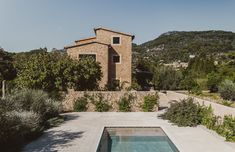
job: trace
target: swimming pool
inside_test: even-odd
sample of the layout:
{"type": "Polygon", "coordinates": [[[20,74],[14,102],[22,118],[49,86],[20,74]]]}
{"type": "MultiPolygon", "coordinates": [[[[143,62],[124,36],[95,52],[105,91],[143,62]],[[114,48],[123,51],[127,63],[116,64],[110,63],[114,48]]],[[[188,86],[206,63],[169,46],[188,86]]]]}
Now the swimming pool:
{"type": "Polygon", "coordinates": [[[97,149],[97,152],[180,152],[167,136],[163,130],[159,127],[105,127],[103,131],[102,137],[101,137],[99,145],[97,149]]]}

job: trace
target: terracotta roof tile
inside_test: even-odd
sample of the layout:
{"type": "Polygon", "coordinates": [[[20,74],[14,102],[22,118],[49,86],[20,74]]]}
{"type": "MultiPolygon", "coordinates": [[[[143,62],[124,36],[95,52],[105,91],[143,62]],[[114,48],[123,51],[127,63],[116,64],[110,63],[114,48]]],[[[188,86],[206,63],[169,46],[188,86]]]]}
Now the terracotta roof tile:
{"type": "Polygon", "coordinates": [[[96,37],[89,37],[91,38],[86,38],[78,40],[75,40],[75,42],[85,41],[93,39],[96,39],[96,37]]]}
{"type": "Polygon", "coordinates": [[[133,35],[121,32],[114,31],[106,28],[98,27],[100,28],[95,28],[94,30],[96,34],[97,29],[98,30],[103,30],[112,32],[124,35],[129,36],[133,37],[132,38],[132,40],[136,37],[133,35]]]}
{"type": "Polygon", "coordinates": [[[109,46],[109,44],[99,42],[93,41],[95,42],[90,42],[77,45],[65,46],[64,49],[73,48],[73,47],[77,47],[90,44],[95,43],[97,43],[103,45],[109,46]]]}

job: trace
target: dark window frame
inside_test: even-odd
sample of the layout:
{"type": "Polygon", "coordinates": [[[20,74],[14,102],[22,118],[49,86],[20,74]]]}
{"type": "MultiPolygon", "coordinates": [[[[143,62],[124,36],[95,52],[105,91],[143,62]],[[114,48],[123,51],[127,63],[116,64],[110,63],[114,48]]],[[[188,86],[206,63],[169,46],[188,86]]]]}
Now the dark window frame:
{"type": "Polygon", "coordinates": [[[112,45],[121,45],[121,37],[119,36],[113,36],[112,39],[112,45]],[[116,39],[116,40],[115,41],[115,39],[116,39]]]}
{"type": "Polygon", "coordinates": [[[121,56],[119,55],[113,55],[112,58],[112,63],[116,64],[120,64],[121,62],[121,56]],[[119,58],[117,60],[116,56],[117,57],[119,58]],[[116,61],[115,59],[116,58],[116,61]]]}

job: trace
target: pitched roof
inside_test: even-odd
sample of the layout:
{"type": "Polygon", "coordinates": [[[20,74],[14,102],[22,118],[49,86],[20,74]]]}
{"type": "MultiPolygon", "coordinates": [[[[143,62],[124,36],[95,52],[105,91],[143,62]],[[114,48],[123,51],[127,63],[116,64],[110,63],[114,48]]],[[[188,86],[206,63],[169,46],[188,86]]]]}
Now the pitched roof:
{"type": "Polygon", "coordinates": [[[91,37],[89,38],[82,39],[76,40],[75,41],[75,42],[88,41],[86,40],[96,39],[96,37],[91,37]]]}
{"type": "Polygon", "coordinates": [[[110,45],[108,44],[95,41],[92,42],[90,42],[77,45],[65,46],[64,49],[72,48],[81,46],[95,43],[108,46],[110,45]]]}
{"type": "Polygon", "coordinates": [[[121,32],[114,31],[106,28],[98,27],[100,28],[94,28],[95,34],[97,30],[103,30],[116,33],[128,36],[132,37],[132,40],[136,37],[133,35],[121,32]]]}

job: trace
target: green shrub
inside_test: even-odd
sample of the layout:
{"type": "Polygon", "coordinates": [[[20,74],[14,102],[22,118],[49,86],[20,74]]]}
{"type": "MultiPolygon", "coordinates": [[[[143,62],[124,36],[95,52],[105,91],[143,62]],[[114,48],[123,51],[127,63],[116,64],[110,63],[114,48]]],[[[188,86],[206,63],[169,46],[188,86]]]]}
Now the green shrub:
{"type": "Polygon", "coordinates": [[[226,139],[226,141],[231,141],[235,142],[235,117],[234,117],[230,115],[228,116],[224,116],[223,123],[217,126],[216,125],[216,129],[217,133],[225,137],[226,139]]]}
{"type": "Polygon", "coordinates": [[[159,98],[157,94],[153,95],[148,95],[144,97],[144,102],[142,106],[142,110],[146,112],[150,112],[154,111],[154,107],[157,106],[158,106],[159,102],[158,100],[159,98]]]}
{"type": "Polygon", "coordinates": [[[121,98],[118,103],[119,107],[119,111],[124,112],[130,112],[131,110],[131,102],[134,98],[133,95],[129,94],[126,94],[122,97],[121,98]]]}
{"type": "Polygon", "coordinates": [[[47,120],[51,118],[58,117],[60,112],[62,111],[61,103],[49,98],[49,100],[48,98],[45,102],[45,108],[46,106],[45,110],[40,110],[40,106],[38,110],[45,120],[47,120]]]}
{"type": "Polygon", "coordinates": [[[230,107],[232,106],[233,102],[225,100],[222,100],[222,105],[224,105],[230,107]]]}
{"type": "Polygon", "coordinates": [[[173,103],[170,107],[162,116],[163,119],[167,119],[176,124],[179,126],[195,126],[201,124],[205,126],[209,129],[214,129],[217,133],[226,138],[226,141],[230,141],[235,142],[235,117],[231,116],[232,115],[226,116],[225,115],[221,122],[219,118],[221,117],[213,115],[213,110],[211,106],[207,107],[205,106],[201,106],[197,104],[193,103],[193,99],[189,98],[190,99],[185,99],[180,102],[173,103]]]}
{"type": "Polygon", "coordinates": [[[229,80],[224,80],[226,81],[223,81],[219,87],[219,92],[221,97],[226,100],[230,100],[235,101],[235,83],[233,83],[233,82],[229,80]]]}
{"type": "Polygon", "coordinates": [[[190,92],[191,93],[197,95],[198,95],[202,94],[202,91],[199,85],[198,85],[194,87],[193,87],[190,92]]]}
{"type": "Polygon", "coordinates": [[[205,126],[210,129],[214,129],[215,126],[218,120],[218,118],[213,114],[213,110],[211,106],[207,107],[205,106],[201,106],[201,110],[200,117],[202,118],[201,120],[201,124],[205,126]]]}
{"type": "Polygon", "coordinates": [[[39,114],[38,114],[34,112],[23,111],[19,112],[17,111],[13,111],[8,114],[12,116],[10,117],[14,117],[19,120],[20,123],[19,123],[17,127],[18,127],[20,136],[21,136],[27,140],[33,139],[34,138],[43,131],[42,120],[39,114]]]}
{"type": "Polygon", "coordinates": [[[95,95],[90,98],[92,101],[92,102],[95,106],[95,111],[101,112],[105,112],[110,111],[108,110],[112,107],[107,103],[109,102],[105,99],[104,98],[102,94],[97,94],[95,95]]]}
{"type": "Polygon", "coordinates": [[[49,98],[48,94],[40,90],[27,89],[23,89],[21,90],[14,90],[7,96],[7,100],[14,104],[14,110],[20,110],[22,109],[28,111],[32,110],[36,112],[39,112],[36,107],[37,107],[37,105],[42,103],[43,104],[49,98]],[[16,108],[18,109],[15,109],[16,108]]]}
{"type": "Polygon", "coordinates": [[[16,111],[13,111],[9,112],[4,113],[6,114],[1,114],[0,121],[1,128],[0,133],[0,145],[1,150],[5,149],[11,151],[15,151],[22,144],[26,141],[29,141],[37,137],[42,133],[43,129],[41,118],[39,114],[32,112],[22,111],[20,112],[16,111]],[[12,144],[14,144],[13,148],[12,144]]]}
{"type": "Polygon", "coordinates": [[[47,93],[37,90],[33,90],[26,89],[22,90],[14,90],[11,94],[6,96],[6,99],[0,101],[0,124],[1,128],[0,133],[0,149],[7,151],[20,151],[17,149],[27,141],[31,140],[39,136],[45,128],[47,124],[47,120],[53,117],[57,117],[59,115],[61,104],[48,97],[47,93]]]}
{"type": "Polygon", "coordinates": [[[131,85],[128,89],[129,90],[133,90],[131,89],[136,90],[141,90],[141,86],[138,84],[136,79],[133,79],[131,85]]]}
{"type": "Polygon", "coordinates": [[[88,107],[87,108],[88,102],[88,98],[84,96],[79,98],[74,102],[74,106],[72,107],[74,107],[74,111],[80,112],[85,111],[86,111],[88,107]]]}
{"type": "Polygon", "coordinates": [[[192,98],[187,98],[189,99],[184,99],[179,102],[172,103],[170,107],[167,110],[162,116],[163,119],[167,119],[171,121],[170,122],[177,124],[179,126],[196,126],[199,124],[200,124],[202,118],[200,114],[200,112],[201,110],[199,105],[195,103],[194,103],[192,98]]]}
{"type": "Polygon", "coordinates": [[[21,110],[28,111],[32,111],[39,114],[42,118],[44,120],[46,120],[50,118],[58,116],[61,109],[61,103],[53,100],[54,99],[49,98],[48,94],[47,93],[40,90],[25,89],[21,90],[16,90],[11,93],[12,94],[7,96],[8,107],[12,106],[10,107],[13,107],[8,109],[8,110],[12,110],[21,111],[21,110]]]}

